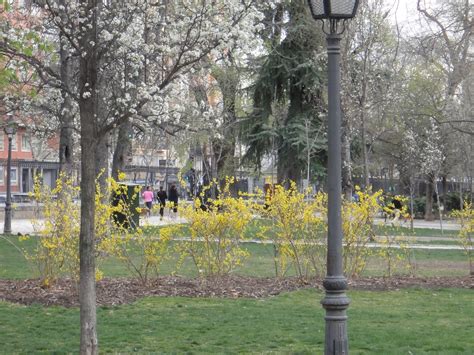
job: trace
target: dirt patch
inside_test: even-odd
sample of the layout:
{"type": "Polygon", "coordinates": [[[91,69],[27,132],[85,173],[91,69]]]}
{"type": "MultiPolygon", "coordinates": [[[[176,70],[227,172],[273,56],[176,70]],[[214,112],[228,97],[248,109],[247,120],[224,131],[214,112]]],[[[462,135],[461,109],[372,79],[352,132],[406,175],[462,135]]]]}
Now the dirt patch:
{"type": "MultiPolygon", "coordinates": [[[[112,306],[131,303],[140,298],[151,296],[218,297],[227,298],[262,298],[277,295],[283,292],[306,288],[315,288],[322,289],[322,280],[314,278],[304,283],[295,278],[257,278],[237,276],[230,276],[218,280],[204,279],[194,279],[172,276],[164,276],[151,280],[146,286],[134,279],[126,278],[107,278],[97,283],[97,304],[101,306],[112,306]]],[[[68,307],[75,307],[79,305],[77,285],[72,281],[67,279],[62,279],[53,286],[47,289],[39,287],[38,280],[0,280],[0,300],[28,305],[33,304],[39,304],[49,306],[56,305],[68,307]]],[[[400,277],[388,279],[380,278],[361,278],[349,281],[349,289],[370,290],[391,290],[410,287],[433,288],[474,288],[474,278],[466,276],[467,277],[448,277],[426,278],[400,277]]]]}

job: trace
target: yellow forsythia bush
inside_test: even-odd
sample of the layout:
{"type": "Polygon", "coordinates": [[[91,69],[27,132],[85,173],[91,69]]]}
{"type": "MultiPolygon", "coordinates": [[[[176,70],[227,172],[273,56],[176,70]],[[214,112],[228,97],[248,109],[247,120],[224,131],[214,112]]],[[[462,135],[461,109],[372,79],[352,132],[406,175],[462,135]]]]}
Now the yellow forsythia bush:
{"type": "MultiPolygon", "coordinates": [[[[32,195],[42,213],[33,222],[38,243],[35,249],[30,253],[24,251],[29,261],[36,265],[43,286],[48,286],[55,282],[61,275],[68,275],[78,282],[79,278],[79,243],[80,221],[80,207],[79,202],[80,188],[74,185],[72,179],[61,174],[56,183],[56,187],[52,189],[43,185],[36,179],[32,195]]],[[[130,228],[133,214],[137,211],[132,210],[133,201],[118,199],[115,204],[110,203],[110,196],[115,195],[125,195],[128,187],[109,178],[104,192],[97,183],[96,188],[95,234],[96,266],[96,279],[99,280],[104,276],[99,266],[106,257],[114,256],[124,263],[142,282],[146,283],[150,272],[157,271],[167,254],[168,240],[145,235],[140,227],[130,228]],[[121,214],[127,223],[120,224],[113,218],[116,213],[121,214]]],[[[133,198],[138,198],[137,190],[133,198]]]]}
{"type": "Polygon", "coordinates": [[[325,274],[326,234],[327,230],[326,219],[327,196],[320,192],[310,199],[305,198],[311,194],[310,190],[300,193],[297,189],[295,182],[291,182],[289,189],[277,184],[272,190],[268,191],[265,197],[265,204],[261,210],[261,214],[264,219],[270,221],[270,225],[263,222],[258,235],[264,239],[272,241],[275,249],[275,271],[277,276],[284,276],[290,267],[293,267],[298,277],[304,279],[312,275],[321,275],[325,274]]]}
{"type": "Polygon", "coordinates": [[[370,191],[363,191],[357,186],[355,192],[358,197],[357,201],[352,201],[344,200],[342,208],[342,226],[344,245],[343,255],[344,265],[344,272],[347,277],[355,277],[361,274],[366,266],[367,259],[371,252],[367,244],[374,239],[374,228],[373,221],[380,209],[380,202],[382,191],[380,190],[374,193],[370,191]]]}
{"type": "Polygon", "coordinates": [[[79,188],[73,184],[72,180],[61,174],[57,181],[54,190],[42,185],[36,177],[32,195],[37,203],[42,206],[42,219],[36,219],[32,220],[35,231],[38,236],[36,246],[32,253],[25,250],[24,253],[29,261],[35,265],[40,276],[40,281],[43,286],[47,287],[54,283],[61,274],[68,274],[77,281],[79,277],[79,235],[80,225],[79,220],[80,208],[76,201],[79,197],[79,188]]]}
{"type": "Polygon", "coordinates": [[[457,219],[461,227],[457,235],[459,242],[463,248],[468,258],[469,265],[470,275],[474,275],[473,251],[474,225],[474,207],[472,203],[465,202],[464,209],[452,212],[452,216],[457,219]]]}
{"type": "Polygon", "coordinates": [[[218,198],[213,199],[209,198],[204,206],[203,202],[206,190],[191,204],[180,205],[180,215],[186,219],[188,223],[168,226],[160,230],[160,237],[169,240],[173,238],[183,238],[175,244],[175,249],[180,257],[180,263],[189,257],[192,261],[200,276],[211,277],[218,277],[228,274],[241,264],[244,259],[249,256],[248,252],[241,244],[245,237],[244,233],[248,224],[252,219],[252,210],[242,197],[235,198],[230,195],[230,186],[234,182],[233,178],[228,178],[224,187],[218,194],[218,198]]]}
{"type": "Polygon", "coordinates": [[[406,219],[410,217],[408,209],[408,197],[400,195],[396,195],[392,197],[388,196],[379,199],[383,207],[384,214],[391,217],[390,223],[392,228],[387,230],[385,234],[380,236],[377,242],[381,245],[377,250],[377,255],[381,257],[385,266],[385,277],[391,277],[398,269],[407,270],[412,274],[415,272],[415,265],[413,262],[413,253],[409,246],[409,240],[405,235],[405,233],[401,226],[400,219],[406,219]],[[401,209],[396,209],[394,201],[400,201],[401,209]]]}

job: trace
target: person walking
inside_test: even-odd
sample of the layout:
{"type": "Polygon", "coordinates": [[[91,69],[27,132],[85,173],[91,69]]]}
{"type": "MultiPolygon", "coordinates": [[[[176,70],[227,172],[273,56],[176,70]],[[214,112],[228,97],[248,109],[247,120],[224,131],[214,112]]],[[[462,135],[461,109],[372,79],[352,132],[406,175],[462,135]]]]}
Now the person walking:
{"type": "Polygon", "coordinates": [[[166,191],[163,190],[163,186],[160,186],[160,188],[156,195],[156,197],[158,201],[160,204],[159,215],[160,213],[160,220],[163,220],[164,213],[164,209],[166,204],[166,200],[168,197],[166,191]]]}
{"type": "Polygon", "coordinates": [[[394,196],[393,200],[392,198],[393,210],[393,219],[391,222],[392,226],[394,226],[398,225],[398,223],[401,213],[403,207],[399,197],[398,196],[394,196]]]}
{"type": "Polygon", "coordinates": [[[150,216],[153,202],[154,196],[154,194],[151,188],[151,186],[147,186],[145,191],[142,194],[147,210],[147,216],[150,216]]]}
{"type": "Polygon", "coordinates": [[[176,185],[173,184],[169,190],[168,199],[171,204],[170,208],[174,209],[173,210],[174,215],[176,216],[177,211],[178,207],[178,197],[179,197],[176,185]]]}

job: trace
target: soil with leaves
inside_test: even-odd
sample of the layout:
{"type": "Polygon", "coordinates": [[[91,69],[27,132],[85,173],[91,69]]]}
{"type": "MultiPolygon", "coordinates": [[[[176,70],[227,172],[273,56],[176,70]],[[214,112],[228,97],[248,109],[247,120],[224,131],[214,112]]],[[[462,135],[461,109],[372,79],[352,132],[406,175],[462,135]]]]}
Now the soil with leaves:
{"type": "MultiPolygon", "coordinates": [[[[236,298],[244,297],[249,298],[262,298],[277,295],[281,293],[304,288],[311,288],[322,289],[322,279],[314,278],[304,282],[296,278],[258,278],[238,276],[229,276],[217,279],[187,278],[175,276],[164,276],[149,281],[146,285],[134,279],[128,278],[107,278],[97,282],[97,304],[103,306],[112,306],[130,303],[142,297],[155,296],[213,297],[236,298]]],[[[56,306],[74,307],[79,305],[78,292],[78,287],[71,279],[62,279],[49,288],[40,288],[38,280],[33,279],[25,280],[12,280],[0,279],[0,300],[23,304],[39,304],[47,306],[58,305],[56,306]]],[[[474,277],[469,275],[464,277],[432,277],[428,278],[412,277],[393,277],[389,279],[378,277],[353,279],[349,281],[349,289],[374,290],[378,291],[414,287],[438,289],[443,288],[467,288],[474,289],[474,277]]]]}

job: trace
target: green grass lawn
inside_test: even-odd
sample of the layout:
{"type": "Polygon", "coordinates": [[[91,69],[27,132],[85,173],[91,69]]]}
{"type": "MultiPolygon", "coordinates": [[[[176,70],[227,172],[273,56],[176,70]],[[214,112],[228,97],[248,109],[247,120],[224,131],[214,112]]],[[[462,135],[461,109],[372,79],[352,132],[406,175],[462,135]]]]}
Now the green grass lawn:
{"type": "MultiPolygon", "coordinates": [[[[323,294],[314,290],[303,290],[261,300],[241,299],[198,299],[167,297],[146,298],[132,304],[118,307],[102,307],[98,309],[98,330],[101,353],[151,352],[168,353],[296,353],[313,354],[322,352],[324,337],[323,310],[319,303],[323,294]]],[[[473,329],[474,309],[472,305],[472,290],[447,289],[443,290],[430,290],[407,289],[387,292],[349,291],[352,302],[348,312],[349,318],[348,327],[351,354],[471,354],[474,347],[473,329]]],[[[0,302],[0,353],[62,353],[77,352],[79,335],[79,310],[75,308],[68,309],[60,307],[24,306],[0,302]]]]}
{"type": "Polygon", "coordinates": [[[442,234],[440,229],[422,228],[414,228],[413,232],[409,227],[402,226],[400,227],[393,227],[389,225],[375,225],[374,227],[376,235],[398,235],[415,236],[438,237],[454,237],[459,232],[455,230],[444,230],[442,234]]]}
{"type": "MultiPolygon", "coordinates": [[[[145,298],[129,305],[98,308],[98,319],[100,350],[104,353],[156,352],[163,353],[295,353],[310,354],[322,352],[324,339],[324,314],[319,303],[323,296],[321,292],[314,290],[302,290],[260,300],[242,299],[199,299],[168,297],[145,298]]],[[[471,354],[474,348],[473,327],[474,311],[472,290],[460,289],[430,290],[414,289],[404,289],[397,291],[349,291],[352,302],[348,312],[350,349],[352,354],[471,354]]],[[[0,301],[0,353],[66,353],[77,352],[79,345],[79,310],[75,308],[23,306],[0,301]]],[[[417,276],[447,276],[464,275],[468,273],[467,260],[462,251],[414,250],[412,256],[417,265],[417,276]]],[[[0,237],[0,278],[23,279],[37,277],[16,247],[0,237]]],[[[251,256],[235,273],[249,276],[274,276],[273,245],[246,243],[251,256]]],[[[108,258],[101,267],[106,277],[130,276],[130,272],[116,259],[108,258]]],[[[185,276],[196,277],[196,271],[188,259],[180,270],[175,270],[175,258],[162,265],[161,274],[177,273],[185,276]]],[[[384,274],[383,259],[373,256],[369,260],[365,275],[379,276],[384,274]]],[[[31,251],[36,243],[34,238],[20,243],[15,235],[8,240],[31,251]]],[[[155,235],[157,230],[149,229],[147,235],[155,235]]]]}
{"type": "MultiPolygon", "coordinates": [[[[417,268],[415,273],[419,276],[459,276],[468,274],[468,263],[463,251],[457,250],[413,250],[412,258],[417,268]]],[[[263,277],[275,276],[273,254],[274,256],[273,246],[266,244],[245,243],[244,247],[250,252],[250,257],[244,261],[243,265],[234,272],[246,276],[263,277]]],[[[4,239],[0,237],[0,278],[21,279],[38,277],[31,265],[24,258],[18,250],[4,239]]],[[[176,256],[163,263],[160,273],[165,275],[175,273],[185,276],[193,277],[197,276],[196,270],[190,260],[186,260],[180,269],[176,270],[176,256]]],[[[107,277],[130,276],[130,272],[123,263],[114,258],[109,258],[98,265],[107,277]]],[[[363,275],[370,276],[383,276],[385,271],[384,260],[375,255],[369,258],[367,268],[363,275]]],[[[8,237],[14,244],[19,245],[29,250],[33,249],[35,242],[34,236],[27,241],[19,242],[16,236],[8,237]]],[[[287,275],[291,276],[295,274],[294,270],[290,268],[287,275]]],[[[407,273],[408,271],[404,269],[396,271],[400,273],[407,273]]]]}
{"type": "MultiPolygon", "coordinates": [[[[374,231],[376,235],[396,235],[415,236],[438,237],[453,237],[457,235],[458,231],[452,230],[445,230],[441,234],[441,230],[437,229],[425,228],[414,228],[413,231],[409,227],[409,225],[394,227],[389,224],[383,225],[376,224],[374,227],[374,231]]],[[[261,225],[270,225],[270,221],[263,219],[256,219],[252,221],[247,229],[246,235],[251,238],[255,235],[261,225]]],[[[152,229],[157,227],[147,227],[152,229]]]]}

